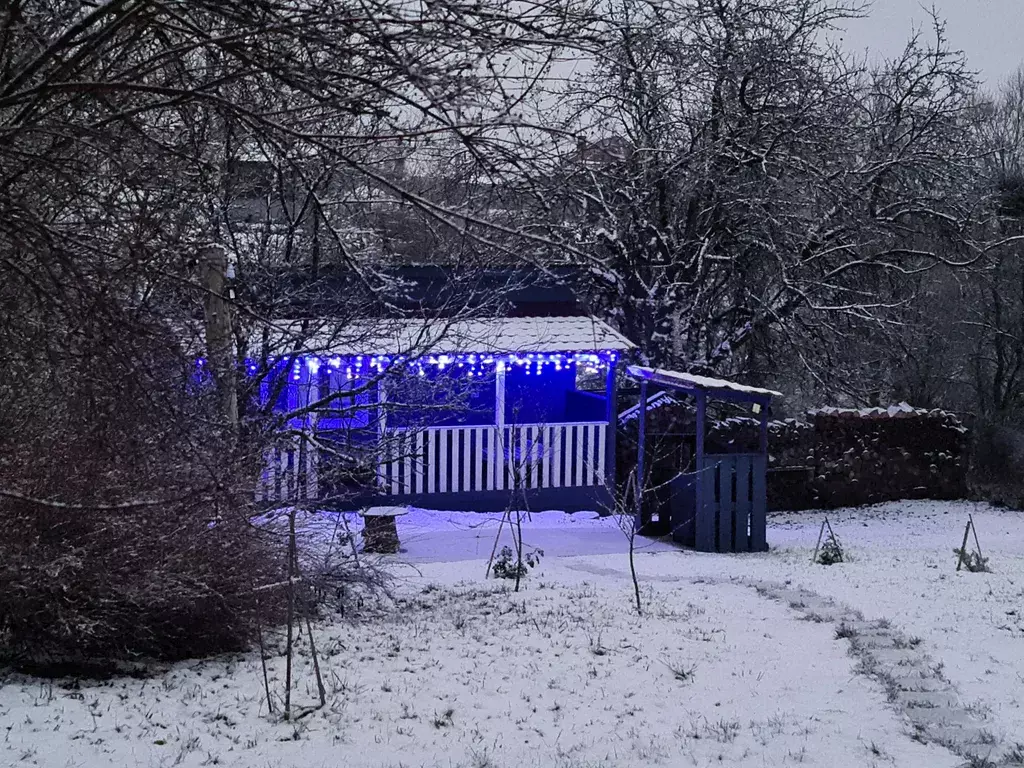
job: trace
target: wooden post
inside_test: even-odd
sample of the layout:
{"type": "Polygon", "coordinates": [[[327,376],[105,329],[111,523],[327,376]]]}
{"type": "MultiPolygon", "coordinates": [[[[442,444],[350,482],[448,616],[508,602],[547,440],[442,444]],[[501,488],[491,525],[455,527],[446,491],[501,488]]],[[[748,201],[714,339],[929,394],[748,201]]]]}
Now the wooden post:
{"type": "Polygon", "coordinates": [[[750,522],[750,543],[752,551],[767,551],[768,547],[766,537],[766,514],[767,510],[766,497],[766,482],[767,460],[763,454],[755,457],[752,463],[752,506],[750,522]]]}
{"type": "Polygon", "coordinates": [[[217,244],[212,244],[205,247],[200,255],[200,278],[204,293],[204,315],[207,352],[209,364],[218,391],[221,414],[227,428],[232,433],[237,432],[238,424],[237,390],[231,318],[231,306],[229,301],[227,280],[228,262],[226,249],[217,244]]]}
{"type": "Polygon", "coordinates": [[[617,420],[616,389],[616,365],[614,361],[610,361],[608,365],[608,371],[606,383],[606,409],[607,433],[605,443],[605,485],[614,496],[616,479],[616,450],[615,452],[617,420]]]}
{"type": "Polygon", "coordinates": [[[753,508],[752,492],[753,488],[752,477],[756,463],[748,456],[736,456],[735,461],[736,494],[734,523],[735,531],[734,549],[738,552],[748,551],[750,547],[750,540],[749,531],[753,508]]]}
{"type": "Polygon", "coordinates": [[[715,516],[714,501],[715,477],[714,468],[705,461],[705,428],[707,395],[702,389],[695,392],[696,404],[696,445],[695,522],[695,548],[700,551],[715,551],[715,516]]]}
{"type": "Polygon", "coordinates": [[[765,455],[767,461],[768,445],[768,432],[767,428],[768,422],[768,411],[767,406],[762,404],[761,406],[759,440],[760,451],[765,455]]]}
{"type": "Polygon", "coordinates": [[[636,511],[636,518],[635,529],[639,532],[644,526],[643,515],[644,464],[645,456],[646,419],[648,392],[648,384],[646,380],[640,382],[640,394],[638,418],[638,447],[637,454],[635,499],[636,511]]]}
{"type": "Polygon", "coordinates": [[[705,391],[698,391],[696,394],[696,417],[697,421],[696,428],[696,442],[697,466],[699,467],[705,451],[705,420],[707,399],[705,391]]]}
{"type": "Polygon", "coordinates": [[[495,423],[499,431],[499,437],[502,435],[501,431],[505,425],[505,399],[506,369],[504,361],[499,361],[496,367],[495,388],[495,423]]]}
{"type": "Polygon", "coordinates": [[[970,514],[965,529],[962,544],[959,554],[956,570],[960,571],[966,555],[966,547],[969,535],[972,525],[972,520],[970,514]]]}
{"type": "Polygon", "coordinates": [[[761,457],[752,463],[752,511],[750,527],[751,533],[751,549],[755,551],[767,551],[766,531],[767,497],[768,445],[768,403],[761,403],[759,442],[761,457]]]}

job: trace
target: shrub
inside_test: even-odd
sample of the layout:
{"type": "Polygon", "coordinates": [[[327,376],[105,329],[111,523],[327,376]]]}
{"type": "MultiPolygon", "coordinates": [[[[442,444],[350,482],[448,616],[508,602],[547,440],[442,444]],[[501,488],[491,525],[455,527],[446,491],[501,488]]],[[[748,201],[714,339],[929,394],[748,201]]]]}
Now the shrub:
{"type": "Polygon", "coordinates": [[[251,638],[257,606],[251,589],[274,560],[269,549],[241,520],[222,520],[211,526],[208,510],[178,506],[121,514],[83,513],[81,520],[67,526],[54,516],[40,514],[28,505],[8,506],[0,516],[5,526],[16,524],[18,533],[4,541],[0,579],[5,585],[0,601],[4,651],[14,662],[45,666],[54,662],[128,659],[137,657],[182,658],[243,649],[251,638]]]}
{"type": "Polygon", "coordinates": [[[513,580],[525,577],[531,569],[539,565],[540,559],[543,555],[543,550],[538,549],[523,553],[522,563],[517,560],[511,547],[505,545],[499,552],[492,567],[493,577],[513,580]]]}
{"type": "Polygon", "coordinates": [[[1024,477],[1024,429],[1017,425],[986,422],[978,422],[973,430],[971,449],[971,488],[973,497],[1000,506],[1024,510],[1024,482],[1019,478],[1024,477]]]}
{"type": "Polygon", "coordinates": [[[989,562],[989,558],[982,556],[980,552],[971,550],[965,551],[958,548],[954,548],[953,552],[957,557],[960,563],[962,557],[963,566],[970,572],[990,572],[989,562]]]}
{"type": "Polygon", "coordinates": [[[840,543],[831,531],[822,545],[817,562],[823,565],[829,565],[844,562],[844,551],[840,543]]]}
{"type": "Polygon", "coordinates": [[[255,465],[217,432],[213,397],[194,391],[191,362],[180,352],[178,341],[120,315],[117,306],[97,307],[95,321],[83,320],[79,333],[55,340],[61,354],[51,355],[29,343],[0,352],[0,491],[0,598],[0,656],[19,664],[105,662],[142,657],[183,658],[245,648],[254,630],[258,606],[252,587],[281,579],[279,546],[249,524],[255,465]]]}

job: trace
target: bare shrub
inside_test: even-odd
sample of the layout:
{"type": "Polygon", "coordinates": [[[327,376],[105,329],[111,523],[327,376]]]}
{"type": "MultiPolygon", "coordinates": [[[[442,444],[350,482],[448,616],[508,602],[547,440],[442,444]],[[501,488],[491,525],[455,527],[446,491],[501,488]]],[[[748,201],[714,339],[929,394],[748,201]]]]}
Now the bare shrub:
{"type": "MultiPolygon", "coordinates": [[[[171,334],[129,316],[116,301],[104,302],[94,295],[86,311],[74,313],[75,325],[49,317],[53,342],[2,345],[0,396],[0,552],[0,652],[20,664],[144,657],[178,658],[243,648],[254,634],[256,603],[253,586],[279,578],[278,556],[261,532],[250,525],[252,462],[218,431],[207,391],[196,384],[193,367],[171,334]]],[[[14,327],[8,324],[4,338],[11,343],[14,327]]]]}

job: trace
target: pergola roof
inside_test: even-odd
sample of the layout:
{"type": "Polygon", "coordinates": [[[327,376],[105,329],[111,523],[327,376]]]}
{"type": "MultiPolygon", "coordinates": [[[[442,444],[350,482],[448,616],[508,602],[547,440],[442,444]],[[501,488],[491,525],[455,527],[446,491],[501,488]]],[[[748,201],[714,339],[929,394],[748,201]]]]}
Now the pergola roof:
{"type": "MultiPolygon", "coordinates": [[[[405,319],[363,320],[334,328],[328,322],[303,345],[303,353],[334,356],[448,354],[472,353],[495,354],[621,351],[632,349],[635,345],[621,334],[602,321],[592,317],[575,316],[571,317],[531,317],[415,320],[405,319]]],[[[282,341],[294,334],[298,339],[298,325],[290,323],[279,323],[274,326],[282,341]]]]}
{"type": "Polygon", "coordinates": [[[774,397],[781,397],[782,393],[772,390],[748,386],[733,382],[682,372],[638,366],[629,366],[626,371],[635,378],[679,391],[695,394],[702,393],[717,399],[766,404],[774,397]]]}
{"type": "MultiPolygon", "coordinates": [[[[646,406],[646,412],[654,411],[663,406],[669,406],[678,404],[679,400],[666,391],[660,391],[649,397],[646,406]]],[[[619,422],[623,424],[639,418],[640,412],[640,403],[631,406],[619,413],[618,418],[619,422]]]]}

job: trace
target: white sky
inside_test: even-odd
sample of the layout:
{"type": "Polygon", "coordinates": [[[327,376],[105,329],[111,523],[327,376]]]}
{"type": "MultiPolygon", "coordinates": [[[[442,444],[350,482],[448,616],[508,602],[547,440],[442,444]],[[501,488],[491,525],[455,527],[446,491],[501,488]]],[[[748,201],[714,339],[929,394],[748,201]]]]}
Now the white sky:
{"type": "Polygon", "coordinates": [[[972,69],[978,71],[986,89],[993,89],[1024,62],[1024,0],[873,0],[873,6],[867,18],[851,22],[843,38],[844,46],[851,52],[892,57],[901,50],[914,27],[930,24],[925,8],[934,7],[947,22],[947,33],[951,46],[965,51],[972,69]]]}

